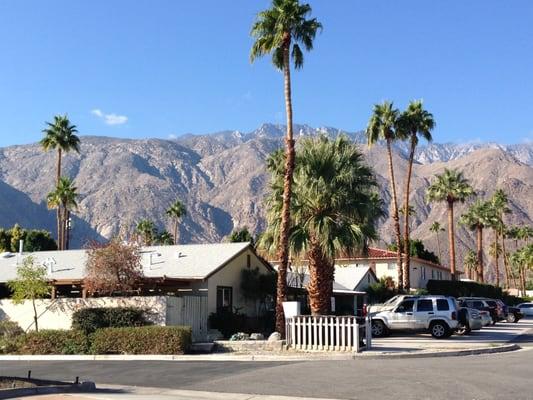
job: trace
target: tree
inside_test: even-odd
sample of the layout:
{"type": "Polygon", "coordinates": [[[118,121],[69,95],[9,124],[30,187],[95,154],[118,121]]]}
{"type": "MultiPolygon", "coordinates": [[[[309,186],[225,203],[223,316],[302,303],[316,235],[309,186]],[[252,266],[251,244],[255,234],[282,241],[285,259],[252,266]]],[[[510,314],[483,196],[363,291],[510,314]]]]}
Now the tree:
{"type": "Polygon", "coordinates": [[[521,291],[523,296],[527,295],[526,291],[527,271],[533,269],[533,245],[527,245],[513,253],[510,259],[513,266],[517,269],[519,277],[521,291]]]}
{"type": "MultiPolygon", "coordinates": [[[[78,132],[76,126],[71,124],[67,116],[55,115],[53,123],[46,122],[47,127],[43,130],[44,136],[39,143],[45,151],[53,150],[57,150],[56,186],[59,187],[61,176],[62,152],[67,153],[73,151],[79,153],[80,149],[80,138],[76,135],[78,132]]],[[[57,207],[57,227],[58,243],[60,242],[61,220],[61,209],[57,207]]],[[[63,249],[61,245],[59,249],[63,249]]]]}
{"type": "Polygon", "coordinates": [[[505,284],[508,289],[509,287],[509,272],[505,242],[505,233],[506,229],[504,221],[504,214],[511,214],[511,210],[508,206],[508,198],[506,193],[502,189],[498,189],[493,195],[490,201],[496,217],[491,226],[494,233],[494,241],[493,246],[494,250],[491,255],[494,257],[496,269],[496,286],[499,286],[499,256],[502,255],[505,273],[505,284]],[[500,236],[502,240],[502,246],[499,245],[499,240],[500,236]],[[501,251],[498,250],[499,247],[501,251]]]}
{"type": "Polygon", "coordinates": [[[260,57],[271,54],[273,65],[284,74],[284,82],[285,104],[287,121],[285,169],[284,174],[283,204],[281,216],[281,224],[278,256],[280,263],[278,275],[276,311],[276,330],[284,335],[285,323],[282,304],[286,299],[286,280],[289,255],[290,208],[291,200],[293,175],[295,164],[295,152],[293,134],[293,116],[291,90],[291,73],[290,68],[291,58],[296,69],[303,67],[304,59],[300,44],[308,51],[312,50],[314,39],[318,30],[321,30],[322,26],[315,18],[307,19],[312,10],[309,4],[300,4],[298,0],[272,0],[272,7],[259,13],[251,29],[251,34],[255,39],[250,55],[251,63],[260,57]]]}
{"type": "MultiPolygon", "coordinates": [[[[424,244],[421,240],[417,239],[411,239],[409,245],[409,249],[410,249],[409,253],[411,257],[415,257],[432,262],[437,264],[441,262],[440,261],[437,255],[430,251],[426,249],[424,244]]],[[[397,251],[397,243],[393,243],[387,247],[391,251],[397,251]]],[[[406,248],[405,243],[402,243],[402,247],[405,251],[406,248]]]]}
{"type": "Polygon", "coordinates": [[[499,256],[502,255],[502,248],[496,239],[489,247],[489,255],[494,258],[495,264],[495,286],[500,286],[500,278],[499,261],[499,256]]]}
{"type": "Polygon", "coordinates": [[[174,238],[172,234],[165,230],[161,231],[163,232],[158,233],[155,240],[158,245],[163,245],[165,246],[175,244],[175,242],[174,238]]]}
{"type": "MultiPolygon", "coordinates": [[[[409,211],[410,190],[410,186],[412,175],[412,168],[414,161],[415,152],[420,137],[430,142],[432,138],[431,132],[435,126],[433,115],[423,108],[423,102],[420,100],[410,102],[407,108],[400,116],[398,120],[398,129],[402,132],[401,136],[407,138],[410,143],[410,149],[408,161],[408,168],[404,190],[404,208],[409,211]]],[[[403,275],[404,281],[404,289],[410,290],[410,256],[409,252],[405,252],[405,260],[403,265],[404,271],[403,275]]],[[[404,218],[404,243],[410,243],[410,227],[409,223],[410,217],[409,213],[405,213],[404,218]]]]}
{"type": "Polygon", "coordinates": [[[68,243],[68,222],[71,211],[77,207],[77,189],[69,178],[61,177],[58,185],[55,190],[47,195],[47,202],[48,208],[52,209],[55,208],[59,210],[59,237],[58,242],[60,251],[67,249],[68,243]]]}
{"type": "Polygon", "coordinates": [[[477,255],[475,251],[470,249],[469,248],[465,254],[463,262],[465,271],[467,273],[467,277],[468,279],[472,279],[473,274],[471,273],[476,270],[475,269],[478,263],[477,255]]]}
{"type": "Polygon", "coordinates": [[[439,233],[445,231],[445,230],[442,226],[438,221],[434,221],[430,227],[430,231],[436,234],[437,243],[438,255],[440,263],[442,263],[442,257],[440,243],[440,237],[439,233]]]}
{"type": "Polygon", "coordinates": [[[392,202],[392,212],[393,226],[396,238],[396,242],[400,244],[397,250],[398,285],[399,291],[403,290],[403,285],[402,250],[401,246],[402,240],[400,226],[397,192],[392,154],[392,144],[398,140],[403,140],[402,132],[398,130],[399,111],[394,107],[392,102],[385,101],[381,104],[375,104],[372,115],[370,119],[366,131],[367,141],[369,147],[381,140],[385,141],[387,148],[389,174],[392,202]]]}
{"type": "Polygon", "coordinates": [[[22,264],[17,267],[17,276],[15,280],[9,281],[7,283],[8,288],[12,291],[12,300],[14,304],[21,304],[26,300],[31,300],[34,313],[34,320],[35,330],[38,331],[38,317],[36,305],[36,300],[47,297],[51,291],[51,286],[47,279],[47,267],[35,265],[33,257],[29,256],[24,258],[22,264]]]}
{"type": "Polygon", "coordinates": [[[476,280],[482,283],[484,282],[484,271],[483,248],[483,229],[491,226],[496,218],[494,211],[489,202],[478,200],[472,205],[471,205],[467,212],[461,216],[459,222],[464,225],[469,229],[476,232],[477,254],[478,266],[476,272],[476,280]]]}
{"type": "Polygon", "coordinates": [[[142,219],[137,223],[136,228],[136,234],[140,237],[141,241],[144,246],[151,246],[154,242],[157,236],[157,229],[153,221],[148,219],[142,219]]]}
{"type": "Polygon", "coordinates": [[[229,236],[229,242],[234,242],[232,243],[241,242],[250,242],[253,247],[254,243],[254,239],[251,233],[249,232],[248,227],[244,227],[239,229],[235,229],[229,236]]]}
{"type": "Polygon", "coordinates": [[[84,280],[84,289],[90,293],[105,294],[111,295],[118,292],[119,293],[130,292],[138,288],[143,276],[140,249],[137,244],[124,243],[118,238],[114,238],[108,243],[104,245],[97,243],[90,244],[87,253],[87,257],[86,268],[87,274],[84,280]]]}
{"type": "Polygon", "coordinates": [[[178,199],[167,209],[166,213],[169,218],[173,221],[173,230],[174,244],[178,244],[178,225],[181,219],[186,216],[187,213],[185,205],[178,199]]]}
{"type": "Polygon", "coordinates": [[[456,279],[455,241],[454,210],[454,204],[458,202],[463,202],[475,193],[467,180],[460,171],[445,169],[444,173],[436,176],[436,178],[426,191],[426,195],[428,202],[445,202],[447,206],[448,216],[448,230],[450,271],[452,280],[456,279]]]}
{"type": "MultiPolygon", "coordinates": [[[[295,257],[308,259],[310,281],[307,288],[312,315],[329,314],[334,277],[335,256],[340,253],[349,253],[364,249],[369,240],[376,238],[376,220],[382,216],[381,203],[374,192],[377,185],[372,169],[364,163],[362,154],[358,151],[357,146],[342,136],[334,140],[322,137],[303,139],[297,157],[291,206],[292,224],[290,239],[290,247],[295,257]]],[[[282,179],[279,160],[281,153],[277,153],[268,162],[269,169],[273,176],[271,183],[272,191],[268,199],[268,227],[262,238],[262,245],[268,249],[275,248],[280,227],[279,214],[282,207],[282,179]]]]}
{"type": "Polygon", "coordinates": [[[24,244],[23,251],[31,252],[42,251],[57,250],[57,245],[50,232],[43,230],[25,229],[16,224],[11,229],[0,229],[0,252],[18,252],[20,240],[23,240],[24,244]]]}

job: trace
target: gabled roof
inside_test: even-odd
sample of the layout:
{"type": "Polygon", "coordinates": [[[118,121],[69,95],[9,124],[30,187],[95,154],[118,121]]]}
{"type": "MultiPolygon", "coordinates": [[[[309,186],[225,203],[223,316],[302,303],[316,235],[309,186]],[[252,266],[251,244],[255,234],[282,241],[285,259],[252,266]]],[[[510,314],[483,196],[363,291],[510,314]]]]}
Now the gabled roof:
{"type": "MultiPolygon", "coordinates": [[[[333,284],[333,293],[344,293],[363,294],[366,292],[356,291],[355,289],[369,272],[371,274],[375,277],[373,271],[368,267],[360,267],[353,265],[349,265],[345,266],[335,266],[335,276],[333,284]]],[[[296,288],[304,288],[309,284],[310,278],[306,267],[301,273],[288,270],[287,277],[288,286],[296,288]]]]}
{"type": "MultiPolygon", "coordinates": [[[[247,249],[254,250],[248,241],[240,243],[220,243],[143,247],[141,252],[143,273],[146,278],[163,278],[190,280],[202,280],[209,277],[247,249]]],[[[32,255],[38,264],[48,266],[48,279],[57,281],[70,280],[82,280],[85,276],[85,265],[88,253],[84,250],[69,250],[65,251],[52,251],[18,254],[4,253],[0,255],[0,283],[15,279],[17,266],[21,263],[23,258],[32,255]]],[[[270,268],[260,257],[261,262],[270,268]]]]}

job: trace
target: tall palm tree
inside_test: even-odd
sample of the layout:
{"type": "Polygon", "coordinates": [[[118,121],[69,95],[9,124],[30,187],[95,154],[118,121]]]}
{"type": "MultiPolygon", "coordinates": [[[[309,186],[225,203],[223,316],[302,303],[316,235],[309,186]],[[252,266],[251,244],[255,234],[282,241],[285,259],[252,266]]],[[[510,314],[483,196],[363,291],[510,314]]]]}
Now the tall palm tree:
{"type": "MultiPolygon", "coordinates": [[[[331,140],[324,137],[303,139],[297,157],[297,166],[295,170],[292,203],[292,228],[289,242],[292,254],[299,258],[307,257],[310,277],[308,288],[309,302],[312,314],[316,315],[329,313],[333,286],[335,258],[339,253],[353,253],[363,250],[368,241],[376,238],[376,220],[382,216],[381,202],[374,192],[377,186],[373,171],[364,163],[362,155],[354,144],[344,137],[331,140]]],[[[261,238],[260,247],[274,248],[279,228],[279,211],[281,210],[282,192],[279,163],[269,162],[269,170],[274,175],[273,180],[272,192],[268,199],[268,228],[261,238]]]]}
{"type": "Polygon", "coordinates": [[[441,264],[443,263],[442,259],[440,243],[440,237],[439,233],[445,231],[445,230],[442,226],[438,221],[434,221],[430,227],[430,231],[436,234],[439,259],[439,260],[441,264]]]}
{"type": "Polygon", "coordinates": [[[504,265],[505,277],[505,283],[506,287],[509,287],[509,275],[505,242],[505,231],[506,229],[504,221],[504,215],[511,213],[511,209],[508,206],[508,196],[502,189],[498,189],[493,195],[490,201],[496,217],[491,227],[492,227],[494,234],[494,241],[493,246],[494,250],[492,256],[494,257],[496,269],[496,285],[499,286],[499,256],[502,255],[504,265]],[[502,246],[499,245],[499,239],[502,238],[502,246]],[[500,253],[496,250],[500,248],[500,253]]]}
{"type": "Polygon", "coordinates": [[[503,252],[501,245],[496,241],[495,241],[489,245],[489,255],[494,259],[495,263],[495,284],[496,286],[500,286],[500,279],[499,258],[503,252]]]}
{"type": "Polygon", "coordinates": [[[475,269],[478,263],[476,251],[469,249],[465,254],[463,262],[464,268],[468,279],[472,279],[473,274],[471,273],[476,270],[475,269]]]}
{"type": "Polygon", "coordinates": [[[450,271],[452,280],[456,279],[455,241],[454,210],[454,204],[458,202],[462,203],[469,197],[474,195],[474,190],[460,171],[445,169],[444,173],[436,176],[435,180],[428,188],[426,192],[426,197],[429,202],[445,202],[447,206],[448,216],[448,227],[449,255],[450,271]]]}
{"type": "Polygon", "coordinates": [[[174,244],[178,244],[178,226],[179,222],[187,213],[185,205],[178,199],[167,209],[166,213],[169,218],[173,221],[173,232],[174,244]]]}
{"type": "Polygon", "coordinates": [[[520,286],[523,297],[527,295],[526,290],[527,271],[533,269],[533,245],[527,245],[522,248],[518,250],[512,255],[510,259],[512,264],[518,271],[520,282],[520,286]]]}
{"type": "Polygon", "coordinates": [[[291,90],[291,56],[295,69],[303,68],[304,58],[301,45],[308,51],[312,50],[314,39],[318,30],[322,30],[322,26],[315,18],[307,19],[312,10],[309,4],[302,4],[297,0],[273,0],[270,8],[259,13],[251,29],[251,34],[255,39],[250,55],[251,62],[264,55],[271,54],[273,65],[284,74],[284,88],[287,123],[285,168],[284,175],[283,202],[278,257],[280,264],[278,271],[276,315],[276,330],[284,335],[285,323],[282,304],[286,299],[286,279],[289,256],[290,207],[292,188],[293,175],[295,164],[295,152],[293,134],[293,116],[291,90]]]}
{"type": "MultiPolygon", "coordinates": [[[[406,137],[410,143],[410,149],[408,161],[408,168],[404,190],[404,205],[405,209],[409,209],[410,187],[415,152],[420,137],[430,142],[432,139],[431,131],[435,128],[435,122],[432,114],[423,108],[423,102],[420,100],[410,102],[407,108],[400,116],[398,122],[399,130],[403,132],[402,136],[406,137]]],[[[404,281],[404,289],[410,290],[410,252],[405,250],[405,260],[403,265],[404,271],[403,275],[404,281]]],[[[410,243],[410,227],[409,223],[410,217],[409,213],[405,213],[404,218],[404,243],[410,243]]]]}
{"type": "Polygon", "coordinates": [[[151,246],[155,240],[157,235],[157,230],[153,221],[148,219],[141,219],[136,226],[136,232],[139,236],[144,246],[151,246]]]}
{"type": "Polygon", "coordinates": [[[60,250],[65,250],[67,245],[68,237],[68,220],[71,210],[77,208],[77,189],[69,178],[61,177],[59,183],[54,191],[49,193],[47,196],[47,204],[50,209],[54,208],[60,210],[59,223],[58,246],[60,250]]]}
{"type": "Polygon", "coordinates": [[[402,242],[400,226],[397,192],[392,154],[392,144],[398,140],[404,140],[398,129],[399,110],[394,107],[392,102],[385,101],[381,104],[374,105],[373,112],[368,124],[366,131],[367,141],[369,147],[381,140],[385,141],[387,149],[389,174],[392,202],[392,212],[393,226],[396,238],[396,243],[398,243],[396,258],[398,279],[398,286],[401,291],[404,283],[402,263],[402,242]]]}
{"type": "Polygon", "coordinates": [[[491,206],[490,202],[484,201],[478,199],[475,203],[471,205],[467,212],[461,216],[459,222],[464,225],[469,229],[476,232],[477,253],[478,265],[476,272],[476,280],[483,283],[484,281],[484,271],[483,248],[483,231],[484,229],[493,225],[496,218],[494,210],[491,206]]]}
{"type": "MultiPolygon", "coordinates": [[[[62,153],[72,151],[79,153],[80,149],[80,138],[76,135],[78,132],[76,126],[71,124],[67,116],[65,115],[56,115],[53,122],[46,122],[47,127],[43,130],[44,136],[39,143],[45,151],[53,150],[57,150],[56,186],[56,188],[60,185],[61,173],[62,153]]],[[[58,243],[61,227],[61,216],[62,212],[61,208],[57,208],[57,225],[58,243]]]]}

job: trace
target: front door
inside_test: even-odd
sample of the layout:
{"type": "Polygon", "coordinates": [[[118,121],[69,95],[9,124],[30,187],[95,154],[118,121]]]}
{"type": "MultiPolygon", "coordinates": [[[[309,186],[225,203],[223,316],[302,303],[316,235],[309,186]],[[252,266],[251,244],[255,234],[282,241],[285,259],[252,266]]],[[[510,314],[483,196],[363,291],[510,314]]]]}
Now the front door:
{"type": "Polygon", "coordinates": [[[414,300],[405,300],[399,304],[394,311],[391,316],[390,325],[392,329],[396,329],[400,330],[407,329],[412,329],[412,325],[414,320],[413,313],[414,300]]]}

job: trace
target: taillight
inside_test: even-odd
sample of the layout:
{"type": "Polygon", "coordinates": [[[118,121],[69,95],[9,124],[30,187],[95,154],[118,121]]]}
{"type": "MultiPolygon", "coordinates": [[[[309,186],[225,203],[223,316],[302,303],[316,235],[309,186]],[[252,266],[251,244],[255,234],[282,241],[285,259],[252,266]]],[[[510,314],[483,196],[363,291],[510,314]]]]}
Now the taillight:
{"type": "Polygon", "coordinates": [[[363,304],[362,311],[362,316],[365,317],[367,316],[368,312],[368,308],[367,304],[363,304]]]}
{"type": "Polygon", "coordinates": [[[457,315],[456,311],[453,311],[451,314],[451,318],[452,320],[456,320],[457,319],[457,315]]]}

